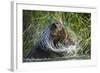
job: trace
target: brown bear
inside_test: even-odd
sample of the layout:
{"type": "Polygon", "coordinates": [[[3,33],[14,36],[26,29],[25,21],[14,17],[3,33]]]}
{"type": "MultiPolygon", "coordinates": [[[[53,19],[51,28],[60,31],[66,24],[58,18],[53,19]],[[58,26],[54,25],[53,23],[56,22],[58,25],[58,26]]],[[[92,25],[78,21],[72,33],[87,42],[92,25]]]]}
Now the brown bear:
{"type": "Polygon", "coordinates": [[[72,46],[76,45],[75,44],[75,43],[69,36],[68,32],[66,31],[65,30],[64,26],[61,22],[57,21],[54,22],[45,29],[42,34],[39,40],[34,48],[32,48],[32,49],[29,53],[26,58],[29,59],[33,59],[31,58],[38,59],[51,58],[62,57],[66,55],[64,54],[69,52],[67,51],[71,48],[74,48],[72,46]]]}

